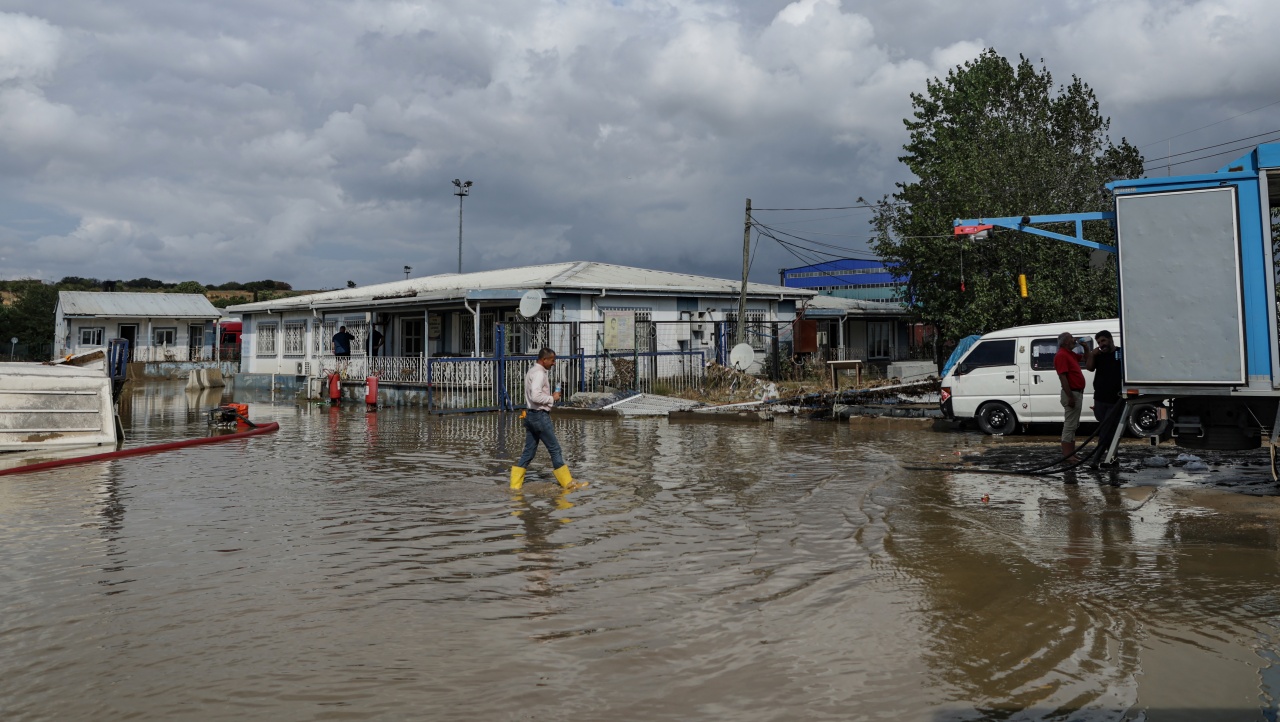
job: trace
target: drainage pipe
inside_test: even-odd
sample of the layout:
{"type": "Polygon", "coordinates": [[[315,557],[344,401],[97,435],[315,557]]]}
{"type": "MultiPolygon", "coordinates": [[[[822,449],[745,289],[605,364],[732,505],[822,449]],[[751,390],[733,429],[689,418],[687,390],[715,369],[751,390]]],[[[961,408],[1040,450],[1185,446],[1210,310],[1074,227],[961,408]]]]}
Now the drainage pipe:
{"type": "Polygon", "coordinates": [[[246,431],[138,447],[122,449],[116,451],[71,458],[47,461],[13,468],[0,470],[0,476],[38,471],[67,466],[139,455],[149,454],[192,446],[224,442],[278,431],[279,423],[269,422],[246,431]]]}

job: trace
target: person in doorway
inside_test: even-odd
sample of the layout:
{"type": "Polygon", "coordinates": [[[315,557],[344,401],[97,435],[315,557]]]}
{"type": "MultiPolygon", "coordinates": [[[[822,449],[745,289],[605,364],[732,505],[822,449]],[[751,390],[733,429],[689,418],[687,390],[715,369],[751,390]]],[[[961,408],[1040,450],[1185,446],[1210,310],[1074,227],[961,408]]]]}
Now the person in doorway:
{"type": "Polygon", "coordinates": [[[564,460],[559,442],[555,434],[550,414],[552,408],[561,398],[560,391],[552,392],[548,373],[555,363],[556,355],[552,349],[544,347],[539,350],[537,359],[525,376],[525,386],[526,411],[521,414],[526,432],[523,451],[515,466],[511,468],[510,488],[514,490],[521,489],[529,462],[534,458],[539,442],[545,445],[551,457],[554,476],[562,488],[571,491],[587,485],[574,481],[564,460]]]}
{"type": "Polygon", "coordinates": [[[1060,401],[1064,409],[1064,424],[1060,441],[1064,460],[1075,453],[1075,432],[1078,427],[1083,403],[1083,394],[1086,384],[1074,348],[1077,342],[1071,333],[1063,332],[1059,337],[1059,347],[1054,359],[1054,367],[1061,384],[1060,401]]]}
{"type": "MultiPolygon", "coordinates": [[[[1095,335],[1096,347],[1091,350],[1087,357],[1086,370],[1094,372],[1093,384],[1094,400],[1093,412],[1096,420],[1102,424],[1119,404],[1122,384],[1122,348],[1115,345],[1111,333],[1107,330],[1102,330],[1095,335]]],[[[1102,428],[1099,433],[1099,439],[1110,439],[1110,428],[1102,428]]]]}
{"type": "Polygon", "coordinates": [[[384,343],[384,336],[375,326],[372,330],[371,339],[371,356],[381,356],[384,343]]]}
{"type": "Polygon", "coordinates": [[[332,338],[332,345],[335,357],[350,357],[351,353],[351,343],[355,338],[352,334],[348,333],[345,326],[339,326],[338,332],[332,338]]]}

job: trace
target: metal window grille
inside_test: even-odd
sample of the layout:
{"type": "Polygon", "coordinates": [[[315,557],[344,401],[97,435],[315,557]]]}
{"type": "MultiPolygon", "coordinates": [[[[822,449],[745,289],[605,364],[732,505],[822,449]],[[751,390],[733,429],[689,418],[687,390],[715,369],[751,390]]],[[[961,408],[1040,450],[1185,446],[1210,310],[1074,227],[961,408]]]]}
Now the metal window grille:
{"type": "Polygon", "coordinates": [[[286,323],[284,326],[284,355],[300,357],[305,355],[305,335],[306,325],[302,322],[297,323],[286,323]]]}
{"type": "Polygon", "coordinates": [[[369,322],[361,320],[348,321],[344,324],[349,332],[354,338],[351,344],[351,351],[352,355],[358,355],[367,354],[368,350],[367,346],[367,342],[369,331],[369,322]]]}
{"type": "Polygon", "coordinates": [[[257,331],[256,356],[261,357],[275,357],[277,354],[277,324],[259,324],[257,331]]]}
{"type": "Polygon", "coordinates": [[[313,323],[313,328],[314,332],[312,346],[313,355],[332,355],[332,337],[337,331],[338,324],[333,321],[328,321],[320,322],[318,321],[313,323]]]}
{"type": "Polygon", "coordinates": [[[757,352],[766,350],[768,340],[765,333],[765,320],[766,312],[759,310],[747,310],[746,315],[745,331],[747,338],[743,340],[736,339],[737,317],[736,311],[724,311],[730,343],[730,347],[739,343],[748,342],[757,352]]]}

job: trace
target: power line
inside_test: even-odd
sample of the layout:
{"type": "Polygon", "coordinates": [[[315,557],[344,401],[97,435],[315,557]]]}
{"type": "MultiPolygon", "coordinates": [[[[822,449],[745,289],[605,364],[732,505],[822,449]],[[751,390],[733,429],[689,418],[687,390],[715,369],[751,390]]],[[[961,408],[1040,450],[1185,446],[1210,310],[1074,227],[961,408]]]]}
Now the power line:
{"type": "MultiPolygon", "coordinates": [[[[838,210],[867,209],[872,209],[878,207],[878,204],[865,204],[861,205],[840,207],[824,207],[802,208],[752,208],[753,212],[760,211],[815,211],[838,210]]],[[[887,202],[891,205],[899,205],[903,202],[887,202]]]]}
{"type": "MultiPolygon", "coordinates": [[[[1177,166],[1228,154],[1234,153],[1254,147],[1256,144],[1249,144],[1226,150],[1176,162],[1162,164],[1166,167],[1177,166]]],[[[1270,138],[1266,140],[1280,140],[1280,135],[1270,138]]]]}
{"type": "Polygon", "coordinates": [[[1144,165],[1147,164],[1158,163],[1165,160],[1219,147],[1278,133],[1280,133],[1280,129],[1276,129],[1271,131],[1243,137],[1216,144],[1150,159],[1144,161],[1144,165]]]}
{"type": "Polygon", "coordinates": [[[1275,105],[1280,104],[1280,100],[1278,100],[1248,111],[1244,112],[1219,121],[1155,141],[1153,141],[1138,147],[1143,148],[1159,143],[1164,142],[1196,132],[1258,111],[1275,105]]]}
{"type": "MultiPolygon", "coordinates": [[[[851,254],[860,255],[868,255],[878,258],[878,256],[872,252],[864,250],[859,250],[837,245],[825,243],[793,234],[761,223],[752,218],[752,224],[758,228],[764,228],[771,232],[783,235],[805,243],[843,251],[851,254]]],[[[776,240],[780,240],[772,236],[776,240]]]]}

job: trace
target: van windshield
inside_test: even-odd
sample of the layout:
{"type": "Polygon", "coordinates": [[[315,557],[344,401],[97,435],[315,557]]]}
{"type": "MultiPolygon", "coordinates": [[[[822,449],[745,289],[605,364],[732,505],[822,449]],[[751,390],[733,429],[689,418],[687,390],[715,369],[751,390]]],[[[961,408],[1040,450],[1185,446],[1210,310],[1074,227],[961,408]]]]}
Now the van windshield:
{"type": "Polygon", "coordinates": [[[967,370],[983,367],[1014,365],[1016,341],[1015,339],[979,341],[965,358],[961,365],[967,370]]]}

